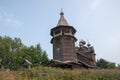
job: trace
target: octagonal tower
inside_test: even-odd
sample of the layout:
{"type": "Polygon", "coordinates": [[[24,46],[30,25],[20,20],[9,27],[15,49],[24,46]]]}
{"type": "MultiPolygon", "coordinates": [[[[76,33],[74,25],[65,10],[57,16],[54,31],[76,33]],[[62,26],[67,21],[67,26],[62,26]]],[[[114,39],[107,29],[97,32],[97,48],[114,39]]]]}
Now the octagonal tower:
{"type": "Polygon", "coordinates": [[[77,57],[76,59],[75,47],[75,43],[77,40],[74,35],[75,35],[76,31],[74,27],[69,25],[65,18],[64,19],[64,14],[61,10],[60,17],[60,18],[57,24],[57,26],[51,29],[51,33],[50,33],[52,37],[51,42],[53,45],[53,58],[54,60],[65,61],[76,61],[77,57]]]}

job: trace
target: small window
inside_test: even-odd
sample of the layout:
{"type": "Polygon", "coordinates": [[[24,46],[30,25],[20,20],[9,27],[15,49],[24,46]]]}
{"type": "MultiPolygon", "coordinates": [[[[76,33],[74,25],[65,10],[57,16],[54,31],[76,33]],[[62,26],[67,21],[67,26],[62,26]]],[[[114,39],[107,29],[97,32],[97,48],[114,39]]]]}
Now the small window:
{"type": "Polygon", "coordinates": [[[56,33],[54,34],[59,34],[61,32],[58,30],[54,32],[56,33]]]}
{"type": "Polygon", "coordinates": [[[62,32],[67,33],[69,33],[69,29],[62,29],[62,32]]]}

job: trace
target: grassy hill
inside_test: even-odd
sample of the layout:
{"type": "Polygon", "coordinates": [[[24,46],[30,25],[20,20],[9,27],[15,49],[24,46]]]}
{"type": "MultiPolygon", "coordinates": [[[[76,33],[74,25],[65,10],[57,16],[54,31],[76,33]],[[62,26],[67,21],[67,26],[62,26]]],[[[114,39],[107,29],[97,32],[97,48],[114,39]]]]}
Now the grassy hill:
{"type": "Polygon", "coordinates": [[[120,69],[84,69],[76,70],[78,69],[74,70],[65,70],[56,68],[46,67],[41,67],[43,66],[39,67],[33,68],[29,70],[30,69],[23,69],[15,71],[0,71],[0,80],[120,80],[120,69]]]}

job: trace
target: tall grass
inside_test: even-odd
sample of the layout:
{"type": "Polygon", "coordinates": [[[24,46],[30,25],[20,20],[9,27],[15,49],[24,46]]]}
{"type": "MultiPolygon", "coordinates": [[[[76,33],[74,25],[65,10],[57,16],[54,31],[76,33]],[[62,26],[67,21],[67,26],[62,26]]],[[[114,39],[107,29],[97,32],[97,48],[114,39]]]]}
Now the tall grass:
{"type": "Polygon", "coordinates": [[[87,69],[71,70],[65,70],[56,68],[46,67],[35,67],[37,68],[33,68],[29,70],[30,69],[26,69],[15,71],[10,71],[6,72],[4,71],[0,71],[0,80],[120,80],[120,70],[118,69],[87,69]]]}

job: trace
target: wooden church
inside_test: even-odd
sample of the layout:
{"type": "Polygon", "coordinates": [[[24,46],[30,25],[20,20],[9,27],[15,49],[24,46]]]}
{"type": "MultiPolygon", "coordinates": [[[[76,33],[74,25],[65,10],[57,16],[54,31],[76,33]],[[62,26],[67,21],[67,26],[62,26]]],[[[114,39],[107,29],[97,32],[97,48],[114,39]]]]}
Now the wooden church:
{"type": "Polygon", "coordinates": [[[79,47],[75,47],[75,43],[77,40],[75,36],[76,30],[73,26],[70,26],[64,17],[64,14],[61,10],[60,17],[60,18],[58,22],[56,27],[52,28],[50,34],[52,37],[51,42],[53,46],[53,59],[50,61],[49,66],[55,67],[68,68],[74,69],[75,68],[96,68],[96,64],[95,55],[94,48],[88,43],[87,45],[86,42],[83,40],[82,39],[79,43],[79,47]]]}

